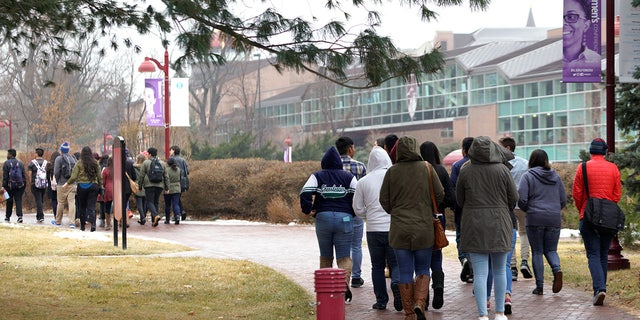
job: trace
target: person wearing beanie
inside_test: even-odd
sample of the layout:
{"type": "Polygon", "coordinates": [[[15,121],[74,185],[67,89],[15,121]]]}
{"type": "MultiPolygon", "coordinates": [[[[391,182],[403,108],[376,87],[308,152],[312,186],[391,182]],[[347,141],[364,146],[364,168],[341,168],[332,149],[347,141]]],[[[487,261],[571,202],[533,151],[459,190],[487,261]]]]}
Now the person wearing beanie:
{"type": "Polygon", "coordinates": [[[60,148],[60,152],[64,154],[68,154],[70,150],[70,146],[68,142],[65,141],[65,142],[61,144],[60,148]]]}
{"type": "Polygon", "coordinates": [[[65,187],[62,187],[70,177],[74,167],[77,161],[75,157],[69,154],[70,150],[70,146],[68,142],[64,142],[60,147],[61,155],[56,158],[54,164],[54,176],[57,182],[57,202],[58,200],[55,219],[50,222],[53,224],[59,226],[62,224],[62,220],[64,213],[65,206],[68,206],[69,228],[75,228],[76,212],[76,199],[77,184],[69,184],[65,187]]]}
{"type": "Polygon", "coordinates": [[[580,217],[579,228],[584,244],[592,281],[593,293],[592,304],[596,306],[603,305],[606,294],[608,255],[609,245],[613,236],[597,233],[592,225],[584,220],[584,211],[589,197],[607,199],[618,203],[621,198],[621,182],[619,169],[615,164],[604,159],[608,149],[606,141],[600,138],[595,138],[591,143],[589,149],[591,159],[577,166],[572,189],[572,194],[575,204],[579,211],[580,217]],[[582,165],[586,166],[587,179],[589,194],[586,194],[583,175],[582,165]]]}

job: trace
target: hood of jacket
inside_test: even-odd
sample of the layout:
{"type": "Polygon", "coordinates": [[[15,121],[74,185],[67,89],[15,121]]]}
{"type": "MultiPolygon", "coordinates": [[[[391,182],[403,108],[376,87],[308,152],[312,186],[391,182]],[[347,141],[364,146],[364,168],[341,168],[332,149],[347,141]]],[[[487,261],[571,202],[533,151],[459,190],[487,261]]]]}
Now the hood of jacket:
{"type": "Polygon", "coordinates": [[[342,170],[343,168],[343,164],[340,156],[337,150],[334,146],[331,146],[325,153],[321,161],[321,168],[324,169],[338,169],[342,170]]]}
{"type": "Polygon", "coordinates": [[[382,148],[376,145],[371,151],[369,157],[367,165],[369,172],[372,172],[381,169],[388,169],[392,164],[391,160],[387,152],[382,148]]]}
{"type": "Polygon", "coordinates": [[[423,160],[419,152],[419,146],[415,138],[410,136],[403,136],[398,140],[397,147],[397,162],[422,161],[423,160]]]}
{"type": "Polygon", "coordinates": [[[486,136],[480,136],[475,138],[469,150],[468,154],[469,158],[472,163],[504,163],[510,170],[512,166],[508,161],[514,159],[514,155],[508,150],[504,148],[486,136]]]}
{"type": "Polygon", "coordinates": [[[536,167],[529,169],[529,171],[532,175],[534,177],[543,184],[548,185],[554,185],[558,183],[559,178],[560,177],[556,174],[554,169],[548,170],[543,169],[545,168],[539,167],[536,167]]]}

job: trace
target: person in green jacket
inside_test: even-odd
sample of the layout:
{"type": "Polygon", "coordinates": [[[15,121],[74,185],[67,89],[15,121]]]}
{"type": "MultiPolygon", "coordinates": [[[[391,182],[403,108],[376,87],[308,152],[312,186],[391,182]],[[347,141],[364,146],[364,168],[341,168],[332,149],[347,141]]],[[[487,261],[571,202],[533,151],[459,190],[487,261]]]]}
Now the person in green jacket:
{"type": "Polygon", "coordinates": [[[151,146],[147,151],[149,154],[149,158],[142,163],[140,174],[137,181],[139,188],[144,188],[146,199],[146,207],[151,213],[152,227],[157,227],[158,223],[161,218],[158,213],[158,208],[159,198],[162,192],[169,190],[169,178],[165,163],[157,157],[157,149],[151,146]],[[155,160],[159,162],[162,168],[162,178],[157,181],[153,181],[151,167],[155,160]]]}
{"type": "Polygon", "coordinates": [[[165,224],[170,224],[170,216],[171,210],[173,207],[174,215],[174,223],[179,225],[181,218],[181,209],[180,205],[181,187],[181,172],[179,167],[178,167],[176,159],[171,157],[167,160],[168,170],[167,168],[169,179],[169,190],[164,192],[165,212],[165,224]]]}
{"type": "Polygon", "coordinates": [[[77,183],[77,193],[80,217],[80,227],[83,232],[85,229],[85,224],[89,222],[91,232],[94,232],[96,228],[96,206],[98,194],[102,190],[102,178],[98,162],[94,159],[92,151],[90,147],[86,146],[82,148],[79,161],[74,165],[70,178],[63,184],[63,190],[74,183],[77,183]]]}

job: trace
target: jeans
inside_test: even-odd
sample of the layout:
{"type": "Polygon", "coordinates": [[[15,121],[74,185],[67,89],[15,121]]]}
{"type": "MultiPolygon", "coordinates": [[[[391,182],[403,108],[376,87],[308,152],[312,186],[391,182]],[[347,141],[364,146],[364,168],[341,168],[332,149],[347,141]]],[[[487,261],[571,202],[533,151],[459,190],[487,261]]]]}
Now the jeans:
{"type": "Polygon", "coordinates": [[[12,190],[6,189],[10,197],[6,201],[6,212],[5,219],[9,220],[12,214],[13,204],[15,203],[16,210],[16,214],[19,218],[23,216],[22,205],[22,200],[25,189],[25,187],[12,190]]]}
{"type": "Polygon", "coordinates": [[[456,242],[456,246],[458,254],[458,258],[460,262],[461,263],[462,263],[464,259],[469,259],[469,257],[468,253],[462,252],[460,249],[460,228],[461,230],[460,222],[455,222],[454,221],[456,238],[455,237],[456,242]]]}
{"type": "Polygon", "coordinates": [[[84,228],[86,222],[91,223],[92,229],[95,228],[96,222],[96,206],[97,198],[100,188],[98,184],[94,183],[90,187],[86,188],[78,187],[77,190],[78,201],[80,217],[81,228],[85,229],[84,228]]]}
{"type": "Polygon", "coordinates": [[[31,188],[32,194],[34,195],[36,206],[36,218],[38,221],[42,219],[44,219],[43,204],[46,189],[39,189],[32,185],[31,188]]]}
{"type": "Polygon", "coordinates": [[[607,273],[608,261],[608,252],[613,236],[602,236],[596,233],[592,226],[587,222],[580,220],[579,227],[580,233],[583,239],[588,262],[588,266],[591,276],[594,295],[600,292],[606,292],[607,273]]]}
{"type": "Polygon", "coordinates": [[[385,267],[388,263],[392,279],[391,280],[391,284],[398,284],[399,273],[398,266],[395,254],[389,243],[389,232],[367,232],[366,234],[369,253],[371,258],[371,274],[374,292],[376,298],[376,302],[387,305],[389,298],[386,288],[385,267]]]}
{"type": "Polygon", "coordinates": [[[315,228],[321,257],[332,258],[335,248],[335,258],[338,259],[350,256],[350,247],[353,236],[353,217],[350,213],[330,211],[323,211],[317,213],[315,217],[315,228]]]}
{"type": "Polygon", "coordinates": [[[532,262],[534,274],[536,281],[536,287],[542,288],[544,281],[544,268],[543,255],[544,255],[552,270],[553,274],[560,271],[560,259],[557,250],[560,233],[560,227],[530,226],[526,227],[528,237],[532,252],[532,262]]]}
{"type": "Polygon", "coordinates": [[[512,244],[511,251],[507,253],[506,268],[506,293],[510,294],[511,296],[512,290],[512,286],[513,278],[511,272],[511,264],[510,262],[515,249],[516,241],[518,232],[517,229],[513,229],[512,236],[512,244]]]}
{"type": "Polygon", "coordinates": [[[494,284],[496,312],[504,312],[504,299],[506,292],[506,279],[505,270],[506,260],[508,252],[494,252],[490,253],[469,253],[470,258],[474,269],[474,291],[478,312],[480,316],[484,316],[488,315],[487,306],[488,294],[487,290],[489,270],[490,272],[489,264],[494,274],[493,276],[494,284]]]}
{"type": "Polygon", "coordinates": [[[163,191],[163,188],[159,187],[145,187],[146,204],[146,208],[151,212],[151,217],[152,221],[158,214],[158,205],[160,196],[163,191]]]}
{"type": "Polygon", "coordinates": [[[181,213],[179,201],[180,201],[180,193],[173,193],[171,194],[165,194],[164,196],[165,208],[165,215],[166,221],[171,221],[171,209],[173,208],[175,222],[180,220],[181,213]]]}
{"type": "Polygon", "coordinates": [[[146,217],[146,211],[147,213],[146,205],[146,201],[145,197],[137,196],[135,196],[135,198],[137,210],[139,214],[139,221],[145,221],[146,217]]]}
{"type": "Polygon", "coordinates": [[[414,276],[425,275],[430,276],[429,268],[431,263],[432,248],[421,249],[412,251],[407,249],[402,249],[394,248],[394,250],[398,264],[399,276],[399,284],[413,283],[414,276]]]}
{"type": "Polygon", "coordinates": [[[364,222],[362,218],[358,217],[353,217],[353,238],[351,244],[352,273],[352,278],[361,278],[362,251],[362,242],[364,227],[364,222]]]}

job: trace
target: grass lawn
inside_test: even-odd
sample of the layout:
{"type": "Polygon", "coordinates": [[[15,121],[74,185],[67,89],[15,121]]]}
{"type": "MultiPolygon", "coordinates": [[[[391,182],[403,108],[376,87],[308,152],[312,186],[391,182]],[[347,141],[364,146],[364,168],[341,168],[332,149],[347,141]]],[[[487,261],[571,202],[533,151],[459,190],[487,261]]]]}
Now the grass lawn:
{"type": "Polygon", "coordinates": [[[154,254],[185,251],[190,249],[179,245],[131,238],[127,239],[131,249],[124,250],[113,246],[113,240],[104,234],[75,231],[61,231],[55,228],[8,225],[0,225],[0,242],[3,248],[0,252],[0,272],[3,278],[0,294],[0,318],[7,319],[240,319],[315,319],[315,307],[309,303],[313,298],[302,288],[274,270],[246,261],[220,259],[159,257],[154,254]]]}

